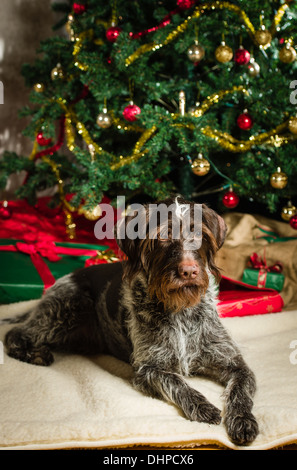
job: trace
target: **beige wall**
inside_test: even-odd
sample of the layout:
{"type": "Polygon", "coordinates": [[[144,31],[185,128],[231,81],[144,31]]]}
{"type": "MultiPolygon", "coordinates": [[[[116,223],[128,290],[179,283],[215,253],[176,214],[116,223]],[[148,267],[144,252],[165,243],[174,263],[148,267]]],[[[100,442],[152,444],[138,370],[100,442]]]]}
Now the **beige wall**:
{"type": "MultiPolygon", "coordinates": [[[[0,155],[6,150],[13,151],[23,155],[29,155],[32,148],[32,141],[21,134],[23,129],[26,125],[26,120],[18,117],[19,110],[25,105],[29,104],[29,94],[30,90],[25,87],[21,69],[23,63],[33,63],[36,56],[36,50],[42,40],[58,33],[51,30],[58,18],[51,8],[51,0],[0,0],[0,79],[4,86],[4,104],[0,104],[0,155]]],[[[13,195],[13,189],[19,182],[19,178],[12,178],[8,185],[9,193],[13,195]]]]}

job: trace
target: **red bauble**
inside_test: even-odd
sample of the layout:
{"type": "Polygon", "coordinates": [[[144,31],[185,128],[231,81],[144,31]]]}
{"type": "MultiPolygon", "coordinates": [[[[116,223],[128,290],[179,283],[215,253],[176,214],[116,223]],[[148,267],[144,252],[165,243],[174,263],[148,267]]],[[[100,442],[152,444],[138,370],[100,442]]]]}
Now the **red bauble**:
{"type": "Polygon", "coordinates": [[[114,43],[117,39],[122,30],[120,27],[116,26],[111,26],[106,32],[106,37],[108,41],[114,43]]]}
{"type": "Polygon", "coordinates": [[[131,122],[136,120],[137,119],[137,115],[141,113],[141,109],[136,105],[134,104],[130,104],[124,109],[123,114],[123,115],[126,120],[131,122]]]}
{"type": "Polygon", "coordinates": [[[39,132],[36,137],[36,139],[37,143],[41,146],[47,146],[51,144],[52,140],[51,138],[46,138],[44,137],[42,132],[39,132]]]}
{"type": "Polygon", "coordinates": [[[228,190],[224,195],[222,199],[224,206],[230,209],[231,209],[235,208],[238,204],[239,202],[239,198],[237,194],[232,190],[228,190]]]}
{"type": "Polygon", "coordinates": [[[249,130],[252,128],[253,124],[253,119],[249,113],[245,112],[244,112],[238,116],[237,120],[237,124],[240,129],[245,130],[249,130]]]}
{"type": "Polygon", "coordinates": [[[6,201],[4,201],[1,206],[0,209],[0,219],[5,220],[6,220],[10,219],[12,215],[12,211],[8,206],[8,202],[6,201]]]}
{"type": "Polygon", "coordinates": [[[86,10],[86,5],[75,2],[73,4],[73,12],[76,14],[81,14],[85,12],[86,10]]]}
{"type": "Polygon", "coordinates": [[[250,53],[245,49],[241,46],[240,47],[235,53],[234,58],[235,62],[239,65],[245,65],[249,63],[250,59],[250,53]]]}
{"type": "Polygon", "coordinates": [[[195,1],[193,0],[177,0],[177,5],[179,8],[184,10],[189,8],[194,5],[195,1]]]}
{"type": "Polygon", "coordinates": [[[291,227],[296,230],[297,230],[297,214],[296,214],[291,217],[289,222],[291,227]]]}

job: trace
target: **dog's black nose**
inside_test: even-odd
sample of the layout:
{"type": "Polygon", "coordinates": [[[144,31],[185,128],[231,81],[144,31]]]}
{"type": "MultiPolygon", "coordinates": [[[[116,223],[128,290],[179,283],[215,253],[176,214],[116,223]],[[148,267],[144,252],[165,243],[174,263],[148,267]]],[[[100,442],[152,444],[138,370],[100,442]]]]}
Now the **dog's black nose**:
{"type": "Polygon", "coordinates": [[[178,271],[179,275],[181,278],[191,280],[189,279],[194,279],[197,277],[198,273],[198,266],[196,263],[182,262],[179,264],[178,271]]]}

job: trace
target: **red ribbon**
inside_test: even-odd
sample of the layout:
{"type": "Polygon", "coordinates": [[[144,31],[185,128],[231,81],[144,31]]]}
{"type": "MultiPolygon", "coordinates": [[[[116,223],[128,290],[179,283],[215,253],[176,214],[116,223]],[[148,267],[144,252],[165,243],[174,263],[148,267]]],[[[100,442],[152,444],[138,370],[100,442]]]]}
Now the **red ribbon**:
{"type": "Polygon", "coordinates": [[[95,256],[98,252],[93,249],[72,248],[56,246],[54,242],[48,241],[43,242],[29,243],[17,242],[16,245],[8,245],[0,246],[0,251],[5,251],[20,252],[29,255],[33,264],[42,280],[45,290],[52,286],[56,281],[49,268],[43,259],[46,258],[50,261],[55,262],[61,259],[57,254],[65,254],[75,256],[95,256]]]}
{"type": "Polygon", "coordinates": [[[65,131],[65,116],[64,114],[60,117],[60,121],[59,132],[58,141],[54,145],[36,153],[34,157],[35,160],[45,155],[52,155],[60,149],[63,144],[65,131]]]}
{"type": "Polygon", "coordinates": [[[171,23],[171,17],[176,14],[180,12],[180,8],[176,8],[176,9],[172,11],[163,18],[159,25],[155,26],[137,33],[130,32],[129,35],[131,39],[137,39],[145,35],[155,31],[166,26],[171,23]]]}
{"type": "MultiPolygon", "coordinates": [[[[169,24],[171,23],[171,17],[183,11],[184,10],[188,9],[188,7],[183,7],[179,6],[173,10],[166,15],[159,24],[155,26],[150,28],[136,33],[130,32],[129,33],[130,38],[133,39],[137,39],[143,36],[156,31],[161,28],[165,27],[169,24]]],[[[192,6],[195,4],[196,0],[193,0],[190,6],[192,6]]]]}
{"type": "Polygon", "coordinates": [[[278,262],[277,261],[274,265],[268,266],[266,261],[265,254],[263,258],[263,259],[255,253],[253,253],[250,258],[250,260],[251,264],[254,269],[260,269],[264,270],[268,272],[272,272],[281,273],[283,269],[283,267],[282,263],[278,262]]]}
{"type": "MultiPolygon", "coordinates": [[[[45,155],[52,155],[60,149],[63,144],[64,140],[65,132],[65,122],[66,118],[64,114],[62,114],[60,118],[59,131],[58,139],[56,143],[52,146],[40,151],[35,154],[34,159],[36,160],[41,157],[45,155]]],[[[85,84],[81,92],[75,99],[70,102],[71,105],[75,104],[86,97],[89,93],[89,89],[85,84]]]]}

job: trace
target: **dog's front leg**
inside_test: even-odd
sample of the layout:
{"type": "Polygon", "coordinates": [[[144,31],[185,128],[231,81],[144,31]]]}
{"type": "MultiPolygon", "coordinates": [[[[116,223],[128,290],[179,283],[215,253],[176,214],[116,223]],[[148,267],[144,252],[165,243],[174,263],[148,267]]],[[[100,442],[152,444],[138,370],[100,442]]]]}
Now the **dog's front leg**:
{"type": "Polygon", "coordinates": [[[221,421],[221,412],[205,398],[202,394],[187,385],[183,378],[177,374],[164,371],[152,366],[144,365],[135,370],[134,382],[134,386],[142,392],[156,398],[160,398],[175,404],[181,409],[187,418],[193,421],[205,422],[211,424],[219,424],[221,421]]]}
{"type": "Polygon", "coordinates": [[[256,388],[256,384],[254,375],[250,369],[244,364],[242,364],[238,367],[230,367],[228,370],[227,384],[225,392],[226,406],[226,412],[224,420],[228,434],[232,441],[240,445],[248,444],[254,440],[259,433],[257,421],[252,413],[253,402],[253,398],[256,388]]]}

